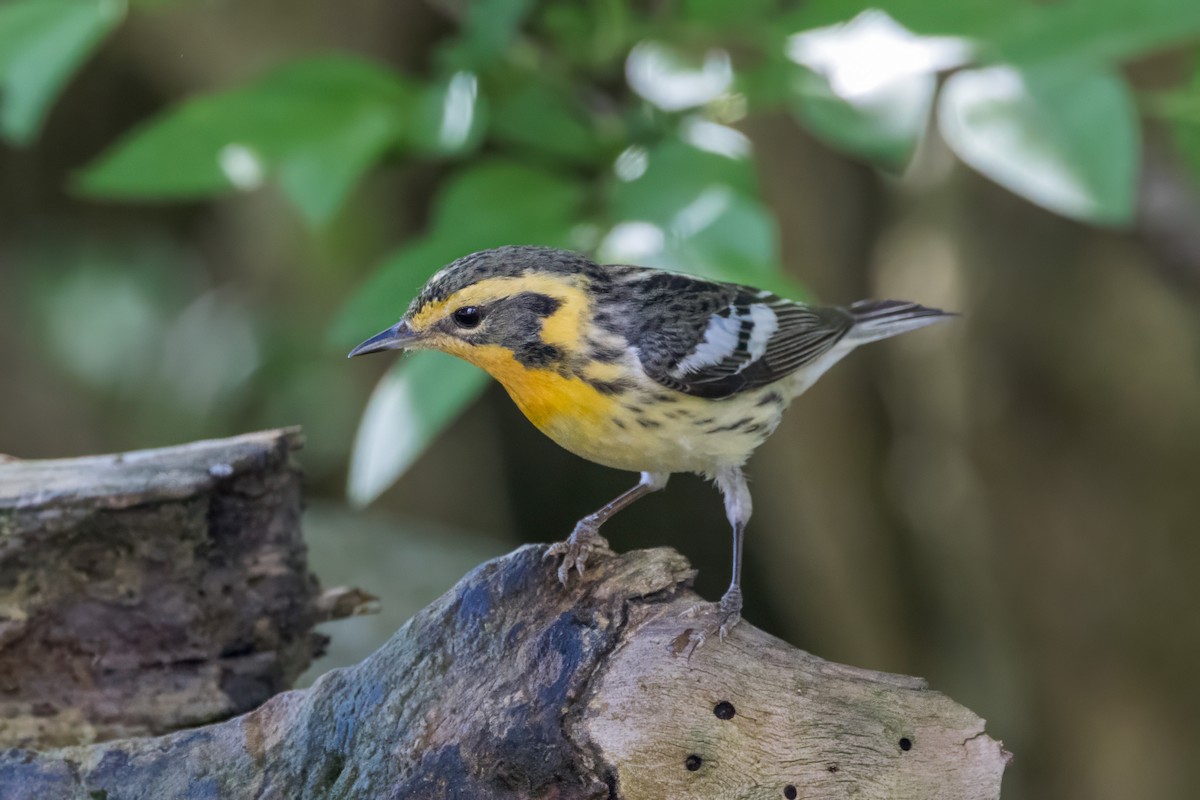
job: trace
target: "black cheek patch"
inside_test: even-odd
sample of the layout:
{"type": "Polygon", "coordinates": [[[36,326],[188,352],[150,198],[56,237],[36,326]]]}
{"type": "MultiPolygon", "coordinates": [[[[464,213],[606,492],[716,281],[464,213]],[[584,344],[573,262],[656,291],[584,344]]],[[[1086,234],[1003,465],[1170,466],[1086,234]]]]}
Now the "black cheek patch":
{"type": "Polygon", "coordinates": [[[514,349],[514,357],[523,365],[530,368],[546,368],[561,359],[562,354],[560,348],[538,341],[523,344],[514,349]]]}
{"type": "Polygon", "coordinates": [[[509,302],[523,309],[527,309],[540,317],[548,317],[557,311],[563,303],[558,299],[544,294],[528,292],[514,296],[509,302]]]}

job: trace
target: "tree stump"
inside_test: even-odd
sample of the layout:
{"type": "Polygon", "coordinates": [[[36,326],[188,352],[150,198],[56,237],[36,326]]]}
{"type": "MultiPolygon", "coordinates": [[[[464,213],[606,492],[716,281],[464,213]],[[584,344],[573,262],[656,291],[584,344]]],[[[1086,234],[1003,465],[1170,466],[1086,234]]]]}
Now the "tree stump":
{"type": "MultiPolygon", "coordinates": [[[[302,444],[298,430],[282,430],[127,454],[41,461],[6,458],[0,464],[0,746],[53,746],[168,732],[244,713],[290,686],[324,644],[312,628],[320,620],[354,611],[354,594],[340,590],[323,597],[307,567],[300,527],[301,474],[292,454],[302,444]]],[[[0,779],[0,799],[11,797],[11,788],[0,779]]]]}
{"type": "Polygon", "coordinates": [[[282,693],[241,718],[168,735],[40,752],[14,749],[0,756],[0,796],[7,800],[86,800],[406,798],[672,798],[817,798],[981,800],[998,797],[1008,754],[984,732],[983,720],[917,680],[834,664],[800,651],[743,621],[724,642],[713,639],[690,654],[682,646],[693,622],[679,615],[700,599],[689,588],[694,573],[680,554],[664,548],[596,558],[584,577],[563,589],[542,546],[528,546],[478,567],[449,592],[413,618],[385,646],[356,666],[327,673],[307,690],[282,693]]]}

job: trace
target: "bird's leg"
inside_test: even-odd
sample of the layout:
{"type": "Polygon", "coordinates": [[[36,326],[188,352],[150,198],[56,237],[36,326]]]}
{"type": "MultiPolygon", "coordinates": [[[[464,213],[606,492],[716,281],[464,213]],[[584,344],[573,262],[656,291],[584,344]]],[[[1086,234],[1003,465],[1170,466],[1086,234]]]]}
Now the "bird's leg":
{"type": "Polygon", "coordinates": [[[745,533],[745,521],[739,521],[734,524],[733,536],[734,541],[733,576],[729,587],[718,603],[719,609],[719,625],[718,630],[720,638],[724,639],[730,630],[740,621],[743,604],[743,599],[741,587],[742,555],[745,533]]]}
{"type": "MultiPolygon", "coordinates": [[[[722,469],[717,473],[716,482],[723,494],[727,516],[733,531],[733,551],[731,584],[716,606],[714,619],[709,625],[690,631],[689,638],[691,651],[703,644],[714,631],[723,640],[740,620],[743,603],[741,584],[745,530],[752,511],[752,504],[747,483],[740,467],[722,469]]],[[[684,611],[684,616],[698,616],[715,609],[711,604],[698,604],[684,611]]]]}
{"type": "Polygon", "coordinates": [[[567,540],[551,545],[545,554],[546,558],[562,556],[562,561],[558,569],[558,578],[566,586],[572,567],[582,576],[588,556],[595,550],[610,551],[609,545],[606,539],[599,534],[599,529],[609,518],[641,497],[665,487],[670,474],[643,472],[637,485],[617,497],[598,510],[580,520],[567,540]]]}

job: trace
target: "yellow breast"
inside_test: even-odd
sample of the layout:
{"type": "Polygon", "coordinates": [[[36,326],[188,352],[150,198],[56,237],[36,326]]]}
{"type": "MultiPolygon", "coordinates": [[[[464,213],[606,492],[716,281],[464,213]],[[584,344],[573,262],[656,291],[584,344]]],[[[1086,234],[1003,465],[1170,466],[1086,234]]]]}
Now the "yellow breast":
{"type": "MultiPolygon", "coordinates": [[[[445,349],[486,370],[501,383],[523,414],[541,431],[568,451],[597,463],[619,469],[637,471],[710,473],[723,464],[742,464],[778,422],[781,407],[758,405],[757,393],[724,401],[709,401],[672,392],[670,402],[652,400],[666,395],[661,387],[615,395],[602,393],[580,377],[567,377],[554,370],[528,368],[515,359],[511,351],[496,345],[471,346],[448,342],[445,349]]],[[[586,375],[594,381],[610,377],[604,369],[593,375],[594,369],[586,375]]]]}

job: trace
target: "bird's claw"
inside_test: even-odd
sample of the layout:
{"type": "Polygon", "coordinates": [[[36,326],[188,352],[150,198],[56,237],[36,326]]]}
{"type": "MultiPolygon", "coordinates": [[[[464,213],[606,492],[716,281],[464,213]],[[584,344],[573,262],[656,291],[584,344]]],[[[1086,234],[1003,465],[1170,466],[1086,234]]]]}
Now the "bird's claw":
{"type": "Polygon", "coordinates": [[[690,606],[679,615],[685,618],[696,618],[712,614],[714,618],[687,631],[687,641],[682,649],[690,655],[707,641],[708,637],[714,633],[723,641],[738,623],[741,619],[742,599],[740,588],[731,588],[718,603],[701,603],[690,606]]]}
{"type": "Polygon", "coordinates": [[[558,557],[563,558],[557,570],[558,581],[565,586],[568,582],[571,569],[575,569],[581,577],[584,573],[586,563],[593,552],[612,552],[608,541],[600,535],[595,527],[581,521],[567,540],[553,544],[546,551],[544,559],[558,557]]]}

